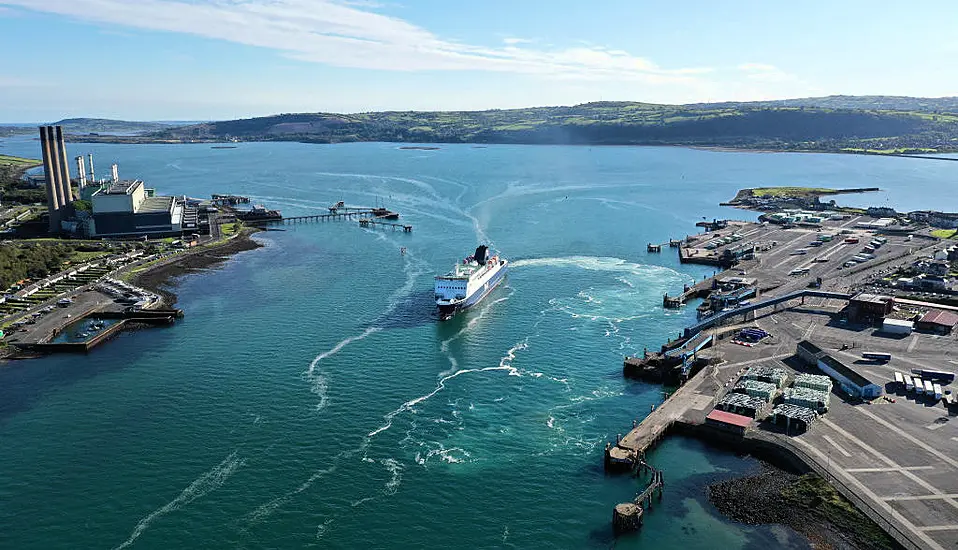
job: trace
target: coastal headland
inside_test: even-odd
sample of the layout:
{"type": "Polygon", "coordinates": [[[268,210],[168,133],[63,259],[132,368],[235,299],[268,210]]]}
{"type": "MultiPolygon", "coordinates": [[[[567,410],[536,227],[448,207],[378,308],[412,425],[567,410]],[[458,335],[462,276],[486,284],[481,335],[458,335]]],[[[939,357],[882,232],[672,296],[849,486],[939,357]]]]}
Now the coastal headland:
{"type": "MultiPolygon", "coordinates": [[[[674,243],[684,261],[720,264],[726,269],[700,284],[682,289],[681,299],[664,297],[664,307],[679,307],[698,298],[699,321],[657,350],[624,359],[623,375],[676,385],[663,403],[605,449],[605,466],[608,471],[635,471],[657,466],[668,480],[668,466],[655,464],[654,446],[672,433],[693,436],[736,451],[751,454],[789,472],[793,476],[765,475],[720,484],[709,489],[712,502],[732,519],[754,523],[785,523],[819,542],[865,548],[946,548],[953,545],[958,527],[958,439],[939,432],[958,411],[950,391],[910,391],[902,381],[903,374],[941,370],[941,358],[958,350],[954,328],[921,321],[957,317],[950,303],[957,289],[944,288],[935,293],[917,291],[908,275],[937,258],[946,258],[954,248],[934,235],[935,226],[915,221],[915,213],[885,218],[848,212],[819,202],[818,197],[855,190],[772,188],[739,192],[744,206],[768,213],[759,223],[718,220],[701,224],[707,232],[674,243]],[[796,210],[791,200],[799,200],[816,210],[796,210]],[[753,203],[756,197],[772,197],[772,203],[753,203]],[[790,502],[788,509],[774,503],[790,502]]],[[[937,213],[932,219],[948,219],[953,214],[937,213]]],[[[647,513],[637,496],[638,515],[647,513]]],[[[942,375],[945,390],[953,376],[942,375]]]]}

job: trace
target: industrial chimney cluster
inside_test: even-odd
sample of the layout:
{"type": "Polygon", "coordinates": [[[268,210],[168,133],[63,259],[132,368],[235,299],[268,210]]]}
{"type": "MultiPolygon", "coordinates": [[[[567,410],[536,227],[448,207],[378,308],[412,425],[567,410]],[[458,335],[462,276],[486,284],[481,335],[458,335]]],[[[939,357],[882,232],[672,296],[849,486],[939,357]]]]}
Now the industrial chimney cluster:
{"type": "Polygon", "coordinates": [[[70,174],[67,158],[64,138],[61,126],[41,126],[40,131],[40,138],[48,201],[49,223],[50,232],[60,232],[61,221],[65,215],[69,215],[69,207],[74,199],[72,194],[70,174]]]}

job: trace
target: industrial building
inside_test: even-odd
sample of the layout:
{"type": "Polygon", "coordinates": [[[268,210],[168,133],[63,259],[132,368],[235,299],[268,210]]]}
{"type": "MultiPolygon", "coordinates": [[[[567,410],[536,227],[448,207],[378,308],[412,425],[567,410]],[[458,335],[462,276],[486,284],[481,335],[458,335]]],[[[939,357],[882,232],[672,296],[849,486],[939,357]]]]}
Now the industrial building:
{"type": "Polygon", "coordinates": [[[881,331],[885,333],[891,334],[906,335],[911,334],[914,328],[914,322],[900,319],[889,318],[885,318],[882,323],[882,327],[881,331]]]}
{"type": "Polygon", "coordinates": [[[797,344],[796,354],[805,364],[817,366],[822,372],[838,382],[844,391],[850,395],[866,399],[878,398],[883,392],[882,386],[871,381],[836,359],[830,356],[813,343],[803,340],[797,344]]]}
{"type": "Polygon", "coordinates": [[[945,335],[950,334],[958,323],[958,314],[949,311],[939,310],[931,310],[923,316],[917,322],[915,327],[919,330],[931,332],[945,335]]]}
{"type": "Polygon", "coordinates": [[[873,399],[881,396],[883,392],[882,386],[871,381],[836,359],[828,355],[824,355],[818,359],[818,367],[825,373],[837,381],[844,391],[850,395],[864,399],[873,399]]]}
{"type": "Polygon", "coordinates": [[[861,293],[851,298],[848,308],[849,318],[854,321],[873,322],[883,318],[892,312],[894,305],[894,298],[889,296],[884,296],[866,293],[861,293]]]}
{"type": "Polygon", "coordinates": [[[723,411],[717,409],[710,412],[706,418],[706,424],[728,432],[743,436],[751,426],[753,419],[749,417],[723,411]]]}
{"type": "Polygon", "coordinates": [[[812,366],[816,366],[820,357],[821,357],[827,354],[816,345],[806,340],[797,343],[796,354],[805,364],[812,366]]]}
{"type": "Polygon", "coordinates": [[[89,234],[97,236],[179,235],[184,228],[182,224],[186,207],[185,202],[170,196],[159,196],[151,189],[147,189],[141,180],[119,180],[114,166],[114,177],[112,183],[103,186],[92,195],[92,217],[89,234]]]}

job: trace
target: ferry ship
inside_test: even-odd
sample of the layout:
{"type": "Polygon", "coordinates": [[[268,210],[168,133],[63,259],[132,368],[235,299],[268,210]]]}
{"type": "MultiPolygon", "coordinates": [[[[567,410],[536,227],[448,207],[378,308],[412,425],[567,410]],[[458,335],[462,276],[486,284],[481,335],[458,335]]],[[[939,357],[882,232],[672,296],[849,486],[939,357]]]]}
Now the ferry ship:
{"type": "Polygon", "coordinates": [[[473,255],[461,260],[449,273],[435,277],[435,298],[442,320],[449,319],[459,311],[470,307],[478,303],[494,289],[503,280],[508,268],[508,261],[496,255],[490,256],[488,247],[480,244],[473,255]]]}

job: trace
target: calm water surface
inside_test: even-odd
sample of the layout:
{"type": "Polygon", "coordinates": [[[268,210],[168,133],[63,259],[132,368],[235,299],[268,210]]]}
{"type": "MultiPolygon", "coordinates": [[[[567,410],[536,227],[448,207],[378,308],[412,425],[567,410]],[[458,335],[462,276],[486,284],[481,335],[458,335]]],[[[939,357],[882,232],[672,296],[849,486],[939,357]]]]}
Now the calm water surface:
{"type": "MultiPolygon", "coordinates": [[[[703,216],[749,218],[753,214],[717,207],[740,187],[767,185],[881,186],[884,197],[910,209],[958,203],[958,163],[846,156],[721,153],[672,148],[613,148],[455,145],[432,151],[399,150],[394,144],[248,144],[224,151],[200,145],[148,146],[70,145],[71,156],[92,151],[101,170],[118,160],[122,176],[143,178],[164,193],[202,196],[221,192],[248,195],[289,215],[318,213],[337,200],[368,205],[382,199],[416,229],[412,234],[364,230],[352,222],[301,225],[257,236],[265,248],[241,254],[218,268],[178,280],[177,292],[187,317],[172,328],[125,334],[87,356],[53,357],[3,366],[0,381],[0,548],[403,548],[407,547],[720,548],[808,547],[783,527],[745,527],[722,520],[704,498],[705,484],[755,470],[757,463],[683,439],[668,440],[652,454],[670,485],[640,535],[611,538],[611,506],[632,498],[640,484],[627,477],[605,477],[601,467],[602,447],[662,399],[660,387],[621,379],[621,356],[656,347],[692,320],[694,310],[662,312],[661,296],[712,271],[678,264],[673,253],[646,255],[645,244],[686,235],[703,216]],[[507,282],[473,311],[438,324],[431,298],[432,279],[482,242],[490,243],[514,262],[507,282]]],[[[36,141],[20,138],[0,142],[2,153],[39,156],[36,141]]]]}

